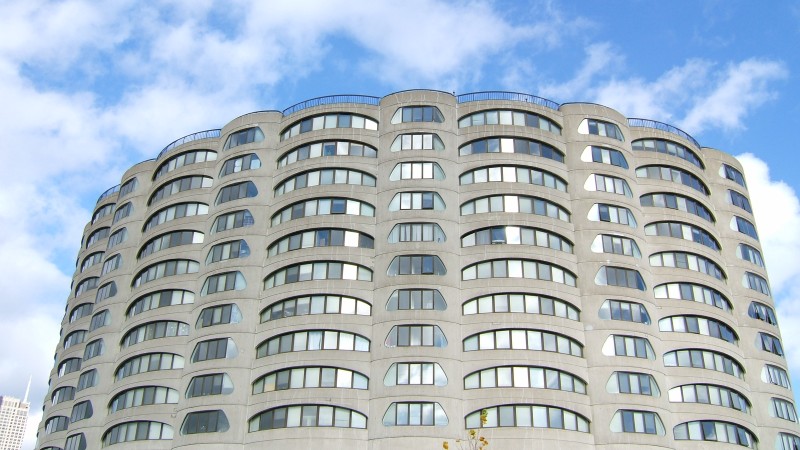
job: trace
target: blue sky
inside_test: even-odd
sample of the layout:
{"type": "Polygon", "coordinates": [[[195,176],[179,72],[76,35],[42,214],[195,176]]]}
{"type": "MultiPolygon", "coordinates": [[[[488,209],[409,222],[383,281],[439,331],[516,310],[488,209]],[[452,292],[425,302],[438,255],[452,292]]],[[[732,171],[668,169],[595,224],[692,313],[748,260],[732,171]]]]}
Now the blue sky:
{"type": "Polygon", "coordinates": [[[507,1],[262,1],[166,0],[162,1],[0,0],[0,150],[4,153],[0,194],[0,292],[0,392],[22,397],[29,374],[33,375],[32,411],[39,414],[81,235],[99,194],[117,183],[127,166],[155,156],[168,142],[196,131],[220,127],[232,118],[254,110],[282,109],[303,100],[323,95],[353,93],[381,96],[403,89],[428,88],[460,93],[488,90],[507,90],[534,94],[560,102],[595,102],[614,107],[627,116],[659,120],[683,128],[704,145],[742,155],[796,385],[800,386],[800,337],[791,331],[800,327],[800,204],[798,200],[800,156],[793,138],[800,127],[800,51],[800,1],[773,1],[768,6],[753,1],[645,1],[585,2],[507,1]]]}

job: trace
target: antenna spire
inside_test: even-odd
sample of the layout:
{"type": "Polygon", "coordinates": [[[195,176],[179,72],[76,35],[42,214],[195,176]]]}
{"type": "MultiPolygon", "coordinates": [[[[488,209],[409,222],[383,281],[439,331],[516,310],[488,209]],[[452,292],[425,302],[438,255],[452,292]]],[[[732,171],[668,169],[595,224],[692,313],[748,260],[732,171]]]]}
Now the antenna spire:
{"type": "Polygon", "coordinates": [[[29,375],[29,380],[27,386],[23,402],[26,403],[28,403],[28,399],[31,385],[32,378],[32,374],[30,377],[29,375]]]}

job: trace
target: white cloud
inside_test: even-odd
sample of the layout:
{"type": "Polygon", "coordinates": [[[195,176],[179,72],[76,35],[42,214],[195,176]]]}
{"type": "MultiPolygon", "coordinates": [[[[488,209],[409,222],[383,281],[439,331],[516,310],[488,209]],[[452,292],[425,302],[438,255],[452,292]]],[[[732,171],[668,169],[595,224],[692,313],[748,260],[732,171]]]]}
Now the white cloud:
{"type": "Polygon", "coordinates": [[[608,41],[589,45],[585,49],[585,58],[581,66],[577,69],[572,78],[564,82],[547,83],[539,88],[539,92],[545,97],[561,99],[563,101],[574,101],[593,88],[595,78],[618,71],[624,64],[624,58],[608,41]]]}
{"type": "MultiPolygon", "coordinates": [[[[0,347],[0,386],[24,387],[26,370],[33,372],[32,407],[39,412],[72,269],[72,259],[97,194],[119,181],[121,171],[139,160],[154,157],[165,144],[188,133],[218,126],[241,113],[274,107],[275,97],[310,73],[324,81],[323,68],[401,88],[428,87],[450,91],[481,80],[486,64],[505,65],[496,83],[530,86],[536,75],[536,56],[588,26],[581,18],[564,18],[550,2],[539,2],[522,18],[505,14],[493,2],[428,0],[356,2],[344,0],[309,2],[240,0],[223,3],[210,0],[167,0],[157,3],[125,1],[95,2],[84,0],[0,2],[0,97],[9,108],[0,109],[0,134],[7,163],[1,170],[0,219],[5,224],[0,241],[0,312],[0,340],[7,341],[18,331],[40,330],[20,345],[0,347]],[[338,53],[341,40],[347,42],[355,54],[338,53]],[[25,307],[25,320],[9,320],[25,307]]],[[[698,129],[713,127],[740,128],[749,111],[771,98],[770,85],[787,74],[783,64],[774,61],[748,60],[719,69],[712,61],[689,60],[652,81],[624,74],[625,58],[612,44],[602,43],[588,46],[585,62],[566,83],[551,82],[539,93],[561,99],[595,101],[613,106],[626,114],[682,123],[698,129]]],[[[772,251],[764,241],[769,260],[790,261],[792,242],[776,242],[772,251]]],[[[794,273],[786,267],[772,278],[775,287],[789,286],[794,273]]],[[[784,314],[800,319],[800,305],[794,314],[788,302],[784,314]]],[[[779,190],[766,195],[787,194],[779,190]]]]}
{"type": "Polygon", "coordinates": [[[497,55],[505,55],[519,42],[536,41],[541,49],[558,44],[563,22],[553,7],[543,7],[536,20],[511,22],[488,1],[447,2],[435,0],[415,0],[411,3],[337,1],[312,3],[239,1],[231,2],[168,0],[159,3],[31,0],[27,2],[0,2],[0,97],[9,108],[0,109],[0,128],[7,164],[0,169],[4,180],[0,197],[0,219],[5,224],[0,241],[0,290],[0,341],[20,341],[20,345],[0,347],[0,385],[15,392],[24,388],[28,373],[33,373],[32,410],[40,411],[54,350],[80,236],[99,192],[119,182],[120,173],[138,160],[154,157],[165,144],[187,133],[215,127],[240,114],[278,105],[261,103],[280,87],[287,86],[323,67],[356,73],[361,77],[408,88],[416,84],[451,89],[464,80],[480,80],[482,65],[497,55]],[[329,54],[338,54],[333,40],[343,40],[359,53],[343,55],[344,61],[328,61],[329,54]],[[13,338],[17,332],[28,337],[23,341],[13,338]]]}
{"type": "Polygon", "coordinates": [[[583,99],[612,107],[628,117],[640,117],[676,124],[689,133],[699,133],[708,128],[718,128],[732,130],[745,128],[745,119],[752,110],[772,99],[777,95],[771,88],[773,82],[787,78],[788,72],[783,62],[751,58],[737,63],[731,63],[721,69],[715,62],[699,59],[689,59],[683,64],[672,68],[652,81],[625,72],[624,61],[618,49],[606,42],[586,46],[584,62],[571,79],[561,82],[543,84],[539,90],[544,96],[565,99],[583,99]]]}
{"type": "Polygon", "coordinates": [[[790,331],[800,329],[800,200],[794,190],[786,182],[771,179],[768,164],[751,154],[737,155],[743,166],[765,260],[768,270],[772,293],[777,305],[778,317],[783,334],[783,342],[792,374],[796,377],[800,374],[800,340],[790,331]]]}
{"type": "Polygon", "coordinates": [[[29,415],[22,447],[22,450],[30,450],[34,449],[36,442],[38,429],[38,425],[41,421],[44,413],[40,410],[35,410],[31,409],[29,415]]]}
{"type": "Polygon", "coordinates": [[[696,97],[691,108],[681,122],[681,126],[696,133],[711,127],[716,127],[726,129],[738,129],[745,128],[743,121],[751,110],[774,98],[777,94],[768,87],[770,82],[786,78],[788,72],[783,63],[769,60],[749,59],[736,64],[731,64],[722,73],[718,73],[716,81],[709,92],[696,97]]]}

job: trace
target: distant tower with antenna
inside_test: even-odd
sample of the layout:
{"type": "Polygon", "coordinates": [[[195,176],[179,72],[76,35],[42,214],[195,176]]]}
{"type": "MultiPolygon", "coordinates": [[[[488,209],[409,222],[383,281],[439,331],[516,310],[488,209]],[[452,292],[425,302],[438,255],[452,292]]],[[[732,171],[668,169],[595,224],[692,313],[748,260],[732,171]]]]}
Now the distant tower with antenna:
{"type": "Polygon", "coordinates": [[[30,403],[29,405],[28,399],[31,382],[30,377],[23,401],[16,398],[5,396],[0,396],[0,450],[20,450],[24,439],[30,403]]]}

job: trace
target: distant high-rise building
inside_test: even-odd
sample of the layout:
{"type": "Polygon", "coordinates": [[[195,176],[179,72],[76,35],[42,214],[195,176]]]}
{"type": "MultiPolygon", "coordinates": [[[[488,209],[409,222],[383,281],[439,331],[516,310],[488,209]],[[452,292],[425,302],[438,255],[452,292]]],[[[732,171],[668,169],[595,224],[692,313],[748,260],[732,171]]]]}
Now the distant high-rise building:
{"type": "Polygon", "coordinates": [[[421,89],[376,97],[336,96],[313,99],[284,110],[255,112],[234,119],[220,130],[200,131],[169,144],[156,158],[130,167],[118,185],[100,196],[81,243],[39,434],[38,449],[84,450],[119,445],[120,449],[432,450],[476,427],[499,449],[704,449],[732,447],[793,450],[800,444],[796,410],[748,191],[740,162],[726,153],[701,146],[688,134],[665,123],[627,118],[606,106],[583,103],[557,104],[531,95],[497,92],[458,95],[421,89]]]}
{"type": "Polygon", "coordinates": [[[0,450],[20,450],[24,439],[30,404],[28,402],[26,393],[26,398],[21,401],[20,399],[6,396],[0,396],[0,450]]]}

